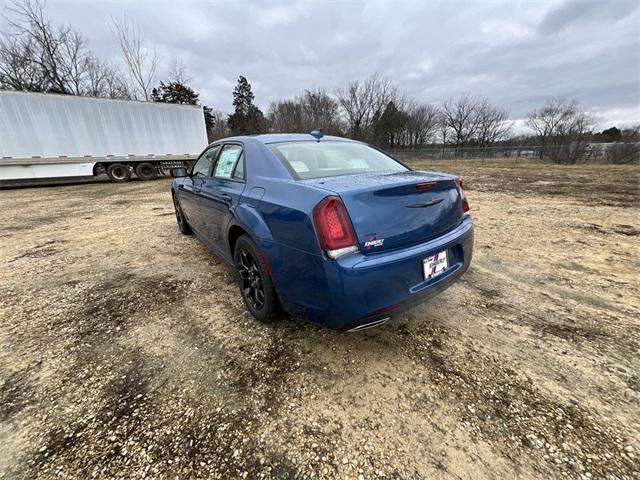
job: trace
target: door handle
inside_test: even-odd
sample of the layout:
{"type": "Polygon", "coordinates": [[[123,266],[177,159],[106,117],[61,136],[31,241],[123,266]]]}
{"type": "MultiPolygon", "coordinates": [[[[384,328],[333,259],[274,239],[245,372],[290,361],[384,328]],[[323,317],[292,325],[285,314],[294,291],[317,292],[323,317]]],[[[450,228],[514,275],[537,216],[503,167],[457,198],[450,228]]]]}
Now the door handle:
{"type": "Polygon", "coordinates": [[[230,203],[232,202],[232,197],[228,194],[225,193],[221,195],[221,197],[225,202],[230,203]]]}
{"type": "Polygon", "coordinates": [[[192,190],[193,193],[197,193],[196,194],[201,192],[201,188],[196,187],[195,186],[192,190]]]}

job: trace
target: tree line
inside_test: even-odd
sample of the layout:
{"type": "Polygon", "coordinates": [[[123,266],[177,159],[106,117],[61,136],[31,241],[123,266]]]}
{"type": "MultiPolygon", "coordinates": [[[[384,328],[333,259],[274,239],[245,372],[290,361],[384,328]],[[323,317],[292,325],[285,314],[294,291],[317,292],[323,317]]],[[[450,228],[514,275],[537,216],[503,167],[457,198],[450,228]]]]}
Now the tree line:
{"type": "Polygon", "coordinates": [[[439,105],[425,104],[407,96],[388,78],[374,74],[363,80],[354,80],[331,95],[325,89],[307,90],[300,96],[287,100],[282,100],[271,103],[268,112],[269,125],[264,126],[274,131],[307,131],[320,125],[328,133],[344,135],[374,144],[383,148],[421,148],[439,141],[460,147],[471,146],[486,146],[507,138],[512,123],[508,120],[508,112],[493,105],[485,98],[468,95],[446,101],[439,105]]]}
{"type": "MultiPolygon", "coordinates": [[[[593,120],[576,100],[552,99],[528,114],[526,122],[530,135],[515,135],[508,111],[492,104],[486,97],[467,95],[447,99],[438,104],[423,103],[407,95],[389,78],[375,74],[366,78],[353,80],[333,91],[322,88],[308,89],[293,97],[271,102],[265,115],[256,104],[250,82],[241,75],[233,92],[233,112],[227,115],[203,104],[206,124],[210,141],[232,134],[238,135],[271,132],[307,132],[320,127],[327,134],[342,135],[389,149],[415,149],[438,145],[456,148],[485,147],[526,142],[545,147],[541,151],[556,161],[575,163],[589,143],[594,141],[639,142],[638,129],[622,131],[617,136],[593,133],[593,120]]],[[[201,105],[198,93],[190,86],[184,65],[178,60],[171,61],[165,79],[157,80],[162,58],[157,50],[146,46],[137,23],[126,17],[111,19],[112,32],[121,49],[121,63],[113,64],[99,58],[89,49],[88,40],[73,27],[55,24],[48,18],[43,0],[22,0],[7,6],[9,30],[0,36],[0,88],[16,90],[195,105],[201,105]]]]}
{"type": "Polygon", "coordinates": [[[591,143],[616,143],[606,150],[605,159],[613,163],[628,163],[640,160],[640,127],[621,130],[614,127],[599,133],[593,131],[594,119],[573,99],[553,98],[527,115],[526,125],[531,133],[527,135],[513,135],[513,121],[509,120],[509,112],[494,105],[486,97],[467,95],[448,99],[438,105],[420,103],[406,95],[388,78],[374,74],[363,80],[355,80],[332,94],[325,89],[306,90],[296,97],[271,102],[266,117],[253,103],[254,97],[247,79],[241,76],[234,92],[234,121],[222,135],[230,133],[308,132],[321,126],[326,134],[340,135],[367,142],[386,149],[416,149],[435,146],[457,148],[489,148],[495,146],[541,146],[539,156],[559,163],[574,164],[594,156],[589,150],[591,143]],[[254,114],[243,123],[243,113],[253,109],[254,114]]]}

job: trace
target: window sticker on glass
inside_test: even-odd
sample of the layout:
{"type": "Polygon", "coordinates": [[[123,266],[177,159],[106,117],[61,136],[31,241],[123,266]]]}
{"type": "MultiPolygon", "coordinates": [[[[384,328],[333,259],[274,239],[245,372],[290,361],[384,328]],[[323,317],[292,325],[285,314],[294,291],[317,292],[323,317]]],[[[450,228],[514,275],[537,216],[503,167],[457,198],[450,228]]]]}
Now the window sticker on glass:
{"type": "Polygon", "coordinates": [[[223,149],[216,163],[214,177],[231,178],[234,167],[241,153],[242,149],[240,146],[234,145],[226,145],[223,149]]]}

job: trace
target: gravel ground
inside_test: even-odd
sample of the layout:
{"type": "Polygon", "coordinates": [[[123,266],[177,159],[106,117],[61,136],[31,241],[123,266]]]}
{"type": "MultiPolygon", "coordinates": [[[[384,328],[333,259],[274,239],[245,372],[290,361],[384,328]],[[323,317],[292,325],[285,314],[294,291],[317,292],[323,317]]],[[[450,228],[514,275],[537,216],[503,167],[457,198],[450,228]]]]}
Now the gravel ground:
{"type": "Polygon", "coordinates": [[[332,332],[294,318],[283,318],[271,325],[259,325],[245,311],[231,270],[193,238],[177,233],[167,180],[121,184],[104,183],[0,190],[0,478],[353,478],[640,478],[640,390],[639,201],[640,167],[562,167],[492,162],[462,161],[415,165],[463,173],[476,223],[476,251],[471,268],[461,281],[435,299],[400,316],[380,328],[354,334],[332,332]]]}

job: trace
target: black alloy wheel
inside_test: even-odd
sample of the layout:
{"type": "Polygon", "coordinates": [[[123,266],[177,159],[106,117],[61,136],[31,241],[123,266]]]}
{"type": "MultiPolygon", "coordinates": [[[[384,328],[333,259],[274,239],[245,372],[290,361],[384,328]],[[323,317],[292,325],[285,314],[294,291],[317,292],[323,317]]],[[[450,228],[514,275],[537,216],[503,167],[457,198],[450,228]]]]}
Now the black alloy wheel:
{"type": "Polygon", "coordinates": [[[250,305],[253,310],[259,311],[264,308],[265,300],[265,295],[264,286],[260,272],[252,255],[246,248],[239,248],[237,254],[236,260],[238,272],[240,279],[240,286],[244,298],[250,305]]]}
{"type": "Polygon", "coordinates": [[[274,288],[265,262],[258,253],[258,249],[254,242],[246,235],[242,235],[237,241],[234,250],[234,259],[236,266],[238,283],[242,296],[249,311],[259,321],[266,322],[272,318],[278,307],[277,295],[274,288]]]}

